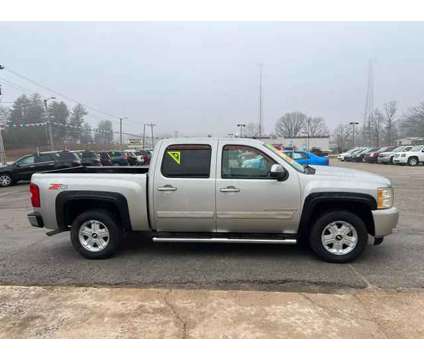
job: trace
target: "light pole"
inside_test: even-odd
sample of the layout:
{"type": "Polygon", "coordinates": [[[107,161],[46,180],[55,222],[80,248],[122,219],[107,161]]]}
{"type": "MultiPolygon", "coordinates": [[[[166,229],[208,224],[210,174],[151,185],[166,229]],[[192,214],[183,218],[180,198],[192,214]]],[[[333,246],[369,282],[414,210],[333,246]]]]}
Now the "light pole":
{"type": "MultiPolygon", "coordinates": [[[[154,147],[154,140],[153,129],[155,125],[156,127],[156,124],[152,123],[148,123],[144,125],[147,126],[151,128],[151,144],[153,150],[154,147]]],[[[145,140],[145,136],[144,134],[144,138],[145,140]]]]}
{"type": "Polygon", "coordinates": [[[353,135],[352,139],[353,143],[352,146],[354,149],[355,145],[355,125],[359,125],[359,122],[351,122],[348,124],[352,125],[352,129],[353,131],[352,135],[353,135]]]}
{"type": "Polygon", "coordinates": [[[236,126],[240,128],[239,137],[243,137],[243,128],[246,127],[246,124],[242,123],[238,123],[240,124],[236,124],[238,125],[236,126]]]}
{"type": "Polygon", "coordinates": [[[120,122],[120,149],[122,152],[123,148],[123,125],[122,123],[124,119],[129,119],[126,117],[122,117],[124,118],[119,118],[120,122]]]}
{"type": "Polygon", "coordinates": [[[49,112],[48,111],[48,101],[56,99],[55,97],[50,97],[48,98],[43,100],[47,117],[48,127],[48,135],[49,139],[50,149],[52,152],[54,149],[54,142],[53,137],[52,126],[49,112]]]}

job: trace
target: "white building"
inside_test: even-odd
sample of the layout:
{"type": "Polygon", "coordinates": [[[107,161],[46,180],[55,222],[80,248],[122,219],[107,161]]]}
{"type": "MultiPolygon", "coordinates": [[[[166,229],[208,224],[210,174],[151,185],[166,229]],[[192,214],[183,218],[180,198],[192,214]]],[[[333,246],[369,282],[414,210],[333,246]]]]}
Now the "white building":
{"type": "Polygon", "coordinates": [[[330,136],[319,136],[315,137],[301,136],[297,136],[295,137],[288,138],[282,137],[273,137],[261,138],[261,140],[268,144],[276,144],[281,145],[284,147],[293,147],[300,150],[305,150],[315,148],[317,148],[323,151],[330,151],[330,136]]]}

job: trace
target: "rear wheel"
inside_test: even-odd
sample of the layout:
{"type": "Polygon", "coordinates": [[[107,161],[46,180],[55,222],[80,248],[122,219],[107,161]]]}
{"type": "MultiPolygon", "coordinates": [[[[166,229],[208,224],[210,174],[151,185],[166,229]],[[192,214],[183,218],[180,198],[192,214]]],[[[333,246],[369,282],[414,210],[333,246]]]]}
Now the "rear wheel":
{"type": "Polygon", "coordinates": [[[13,184],[13,180],[11,176],[12,175],[7,174],[3,174],[1,175],[0,176],[0,185],[1,187],[5,187],[9,186],[13,184]]]}
{"type": "Polygon", "coordinates": [[[328,262],[339,263],[343,263],[352,261],[358,257],[364,250],[368,241],[368,233],[365,225],[361,218],[351,212],[345,211],[331,211],[320,216],[315,222],[312,228],[309,241],[311,247],[315,254],[323,260],[328,262]]]}
{"type": "Polygon", "coordinates": [[[112,217],[108,212],[101,210],[89,210],[76,217],[72,224],[71,231],[71,241],[74,248],[83,256],[90,259],[98,259],[107,258],[113,256],[117,250],[122,238],[123,233],[120,226],[112,217]]]}
{"type": "Polygon", "coordinates": [[[414,157],[410,157],[408,160],[408,165],[411,166],[417,166],[419,162],[418,163],[418,158],[414,157]]]}

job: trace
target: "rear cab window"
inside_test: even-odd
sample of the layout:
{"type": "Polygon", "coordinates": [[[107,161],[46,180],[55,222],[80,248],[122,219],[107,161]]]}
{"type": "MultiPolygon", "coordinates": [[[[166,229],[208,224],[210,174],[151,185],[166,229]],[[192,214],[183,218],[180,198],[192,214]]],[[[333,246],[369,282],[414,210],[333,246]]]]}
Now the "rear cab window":
{"type": "Polygon", "coordinates": [[[171,178],[209,178],[210,176],[211,157],[212,149],[210,145],[204,144],[175,144],[167,147],[164,152],[161,167],[161,172],[164,177],[171,178]]]}

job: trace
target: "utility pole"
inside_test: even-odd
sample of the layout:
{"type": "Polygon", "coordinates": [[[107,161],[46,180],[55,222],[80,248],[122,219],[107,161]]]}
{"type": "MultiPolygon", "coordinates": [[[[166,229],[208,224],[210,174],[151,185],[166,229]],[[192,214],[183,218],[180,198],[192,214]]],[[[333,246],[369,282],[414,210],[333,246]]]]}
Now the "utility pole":
{"type": "Polygon", "coordinates": [[[351,122],[348,124],[352,125],[352,132],[353,130],[352,135],[353,133],[352,140],[352,148],[356,147],[355,146],[355,125],[359,125],[359,122],[351,122]]]}
{"type": "Polygon", "coordinates": [[[6,156],[3,139],[2,133],[3,129],[3,125],[4,124],[0,123],[0,163],[3,165],[7,164],[6,163],[6,156]]]}
{"type": "Polygon", "coordinates": [[[242,123],[238,123],[240,124],[236,124],[238,125],[236,126],[240,128],[239,137],[243,137],[243,128],[246,127],[246,124],[242,123]]]}
{"type": "Polygon", "coordinates": [[[156,127],[156,124],[152,123],[147,123],[149,124],[144,124],[147,126],[151,128],[151,146],[153,150],[154,147],[154,140],[153,129],[155,125],[156,127]]]}
{"type": "Polygon", "coordinates": [[[262,79],[263,63],[259,64],[259,110],[258,108],[259,116],[259,120],[258,133],[259,139],[262,135],[263,127],[263,118],[262,120],[263,112],[262,92],[262,79]]]}
{"type": "Polygon", "coordinates": [[[54,149],[54,144],[52,128],[51,120],[50,115],[48,111],[48,101],[51,100],[55,99],[55,97],[51,97],[43,100],[47,117],[47,125],[49,141],[50,149],[52,152],[54,149]]]}
{"type": "MultiPolygon", "coordinates": [[[[6,124],[7,123],[2,124],[2,119],[0,119],[0,163],[4,165],[6,164],[6,155],[4,145],[3,138],[2,134],[3,128],[6,124]]],[[[0,64],[0,70],[4,70],[4,66],[0,64]]],[[[1,91],[1,87],[0,90],[0,95],[2,95],[1,91]]]]}
{"type": "Polygon", "coordinates": [[[373,66],[373,62],[370,58],[368,68],[368,78],[366,98],[364,114],[364,123],[363,128],[364,126],[365,143],[372,146],[371,131],[371,123],[373,119],[374,113],[374,77],[373,66]]]}
{"type": "Polygon", "coordinates": [[[145,145],[146,135],[145,137],[146,133],[146,124],[143,124],[143,150],[145,149],[145,145]]]}
{"type": "Polygon", "coordinates": [[[120,150],[123,151],[123,120],[125,119],[129,119],[126,117],[122,117],[124,118],[119,118],[120,122],[120,150]]]}

